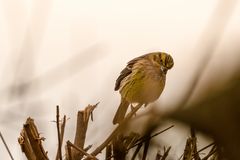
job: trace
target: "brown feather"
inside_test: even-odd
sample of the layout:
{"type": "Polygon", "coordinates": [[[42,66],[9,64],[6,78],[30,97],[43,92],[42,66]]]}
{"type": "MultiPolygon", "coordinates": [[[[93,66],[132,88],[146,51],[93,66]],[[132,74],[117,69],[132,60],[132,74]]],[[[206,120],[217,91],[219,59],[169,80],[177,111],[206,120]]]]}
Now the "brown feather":
{"type": "Polygon", "coordinates": [[[142,59],[148,55],[150,54],[146,54],[144,55],[143,55],[133,59],[127,63],[127,65],[121,72],[119,76],[116,81],[114,90],[116,91],[120,88],[121,82],[122,80],[130,74],[132,73],[132,69],[134,64],[139,60],[142,59]]]}
{"type": "Polygon", "coordinates": [[[127,101],[122,98],[121,101],[121,102],[115,115],[113,120],[113,124],[116,124],[121,122],[124,118],[128,108],[129,104],[127,101]]]}

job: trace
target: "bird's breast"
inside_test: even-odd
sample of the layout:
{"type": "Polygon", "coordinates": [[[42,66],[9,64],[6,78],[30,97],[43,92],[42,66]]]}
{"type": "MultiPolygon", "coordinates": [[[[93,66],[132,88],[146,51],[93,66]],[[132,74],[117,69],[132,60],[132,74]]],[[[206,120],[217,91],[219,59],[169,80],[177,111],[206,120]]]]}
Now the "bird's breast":
{"type": "Polygon", "coordinates": [[[152,70],[154,72],[143,72],[134,74],[133,73],[131,77],[128,77],[128,79],[125,84],[120,91],[121,94],[128,102],[133,103],[135,102],[140,103],[147,103],[152,102],[158,99],[162,92],[164,88],[165,84],[165,75],[162,75],[157,72],[155,72],[152,70]]]}

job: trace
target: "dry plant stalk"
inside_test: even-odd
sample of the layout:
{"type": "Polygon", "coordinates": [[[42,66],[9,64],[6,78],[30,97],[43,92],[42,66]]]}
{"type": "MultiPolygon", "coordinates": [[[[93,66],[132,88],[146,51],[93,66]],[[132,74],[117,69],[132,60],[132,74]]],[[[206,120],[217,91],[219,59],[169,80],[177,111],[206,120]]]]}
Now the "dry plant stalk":
{"type": "Polygon", "coordinates": [[[142,105],[143,104],[138,104],[131,112],[127,114],[126,118],[115,128],[111,134],[107,137],[105,141],[94,150],[94,151],[90,154],[95,156],[97,155],[111,142],[114,138],[122,132],[122,130],[124,127],[129,121],[134,114],[139,110],[142,105]]]}
{"type": "MultiPolygon", "coordinates": [[[[74,148],[75,149],[83,155],[88,156],[86,157],[92,160],[97,160],[97,158],[87,153],[84,149],[80,148],[77,146],[73,144],[69,141],[67,141],[67,145],[74,148]]],[[[79,157],[75,157],[73,158],[74,160],[78,159],[82,159],[83,156],[79,157]]]]}
{"type": "Polygon", "coordinates": [[[29,160],[47,160],[49,159],[42,145],[42,140],[44,140],[44,138],[40,137],[40,135],[35,124],[33,119],[29,117],[26,121],[26,122],[23,126],[23,128],[18,139],[18,141],[20,145],[22,150],[25,154],[28,159],[29,160]]]}
{"type": "MultiPolygon", "coordinates": [[[[84,149],[84,147],[88,125],[88,123],[94,109],[96,108],[97,104],[95,105],[89,105],[83,110],[78,112],[76,132],[74,143],[67,141],[66,146],[66,160],[82,160],[83,158],[89,160],[97,160],[96,155],[106,148],[106,160],[114,159],[115,160],[125,160],[127,155],[130,149],[137,148],[130,159],[134,160],[139,153],[142,147],[144,147],[143,149],[142,160],[146,160],[150,144],[150,140],[154,137],[168,130],[173,127],[173,125],[163,130],[151,135],[152,131],[150,131],[146,134],[142,136],[136,133],[130,133],[127,137],[122,134],[125,125],[129,122],[130,118],[134,115],[141,106],[140,104],[130,112],[122,122],[117,126],[103,143],[99,146],[91,153],[86,152],[92,147],[90,145],[84,149]]],[[[42,146],[41,140],[44,140],[39,135],[33,119],[28,118],[21,132],[21,135],[18,140],[20,145],[28,160],[46,160],[48,159],[47,155],[42,146]]],[[[196,137],[195,132],[192,128],[191,133],[191,137],[187,141],[183,159],[190,160],[193,158],[196,160],[200,160],[198,154],[202,149],[199,151],[197,151],[196,142],[196,137]]],[[[60,151],[63,141],[65,124],[66,122],[66,116],[64,116],[62,123],[59,119],[59,107],[57,107],[56,118],[57,127],[58,133],[58,142],[59,142],[57,151],[56,160],[63,158],[60,151]]],[[[163,155],[161,155],[159,151],[156,155],[156,160],[165,160],[167,157],[171,148],[172,147],[168,147],[163,149],[163,155]]],[[[205,157],[205,160],[216,152],[216,148],[205,157]]]]}
{"type": "Polygon", "coordinates": [[[171,146],[166,149],[164,146],[164,150],[163,155],[162,155],[160,150],[157,151],[159,152],[157,152],[155,160],[166,160],[167,157],[171,148],[171,146]]]}
{"type": "MultiPolygon", "coordinates": [[[[78,111],[77,119],[76,130],[74,144],[77,147],[83,150],[84,150],[84,146],[87,132],[89,119],[92,115],[93,110],[97,107],[98,103],[94,105],[88,105],[84,110],[78,111]]],[[[83,153],[78,151],[76,148],[71,152],[73,160],[81,160],[83,157],[83,153]]]]}
{"type": "Polygon", "coordinates": [[[60,129],[60,125],[59,118],[60,117],[59,112],[59,106],[56,106],[56,123],[57,127],[58,141],[58,147],[56,160],[62,160],[62,156],[61,145],[61,138],[60,133],[61,135],[60,131],[61,133],[60,129]]]}
{"type": "Polygon", "coordinates": [[[108,145],[106,148],[106,152],[105,157],[106,160],[110,160],[112,157],[112,145],[108,145]]]}
{"type": "Polygon", "coordinates": [[[193,158],[195,160],[200,160],[199,153],[197,150],[197,139],[196,135],[195,130],[192,126],[191,128],[191,137],[190,137],[187,139],[183,155],[183,160],[191,160],[193,158]]]}
{"type": "Polygon", "coordinates": [[[164,146],[164,152],[162,157],[161,160],[165,160],[167,157],[171,148],[171,146],[166,149],[164,146]]]}
{"type": "Polygon", "coordinates": [[[63,119],[61,124],[60,124],[59,117],[60,117],[59,112],[59,108],[57,105],[57,114],[56,119],[57,117],[56,125],[57,123],[58,137],[58,147],[57,154],[55,160],[62,159],[62,155],[61,150],[63,141],[65,128],[66,122],[66,115],[64,115],[63,119]],[[61,128],[60,126],[61,125],[61,128]]]}
{"type": "Polygon", "coordinates": [[[0,137],[9,155],[11,159],[11,160],[15,160],[14,159],[7,144],[1,132],[0,133],[0,137]]]}
{"type": "Polygon", "coordinates": [[[106,160],[109,160],[113,158],[116,160],[117,159],[125,159],[125,158],[129,150],[138,142],[140,135],[136,133],[132,132],[128,135],[130,136],[125,136],[122,134],[121,134],[114,138],[110,144],[106,147],[106,160]]]}

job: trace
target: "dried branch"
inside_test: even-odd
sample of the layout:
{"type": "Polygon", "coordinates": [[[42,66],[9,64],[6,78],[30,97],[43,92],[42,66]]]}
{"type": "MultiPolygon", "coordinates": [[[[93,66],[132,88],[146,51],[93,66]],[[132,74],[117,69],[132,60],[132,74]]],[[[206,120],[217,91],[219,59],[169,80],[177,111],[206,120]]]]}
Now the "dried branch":
{"type": "Polygon", "coordinates": [[[194,158],[195,154],[198,154],[204,150],[216,144],[214,142],[202,148],[195,153],[194,152],[193,157],[192,160],[194,158]]]}
{"type": "Polygon", "coordinates": [[[3,136],[1,132],[0,131],[0,136],[3,143],[11,159],[14,160],[13,156],[12,155],[8,146],[7,145],[6,141],[5,141],[3,136]]]}
{"type": "MultiPolygon", "coordinates": [[[[64,115],[61,125],[60,136],[60,148],[62,148],[62,145],[64,136],[66,121],[66,115],[64,115]]],[[[61,154],[60,154],[58,151],[55,159],[58,160],[61,154]]],[[[59,146],[58,149],[59,151],[59,146]]]]}
{"type": "MultiPolygon", "coordinates": [[[[129,150],[137,146],[138,146],[134,153],[132,157],[132,160],[135,159],[143,144],[150,140],[154,137],[168,130],[173,127],[175,126],[173,125],[169,127],[159,132],[158,132],[151,136],[145,136],[140,138],[139,139],[140,135],[132,132],[129,136],[126,136],[119,141],[115,142],[117,140],[123,135],[121,134],[119,134],[113,141],[113,148],[118,148],[116,149],[119,153],[121,151],[121,153],[120,155],[124,155],[124,154],[128,153],[129,150]],[[119,150],[119,146],[123,146],[120,148],[119,150]]],[[[119,157],[119,155],[120,154],[115,152],[112,156],[113,157],[119,157]]],[[[146,152],[148,148],[145,148],[145,154],[146,152]]],[[[144,159],[144,154],[143,157],[144,159]]]]}
{"type": "Polygon", "coordinates": [[[196,135],[195,130],[192,125],[190,129],[191,133],[192,143],[192,147],[193,153],[192,154],[194,155],[192,155],[195,160],[200,160],[201,158],[199,156],[199,152],[197,152],[197,139],[196,135]]]}
{"type": "Polygon", "coordinates": [[[156,156],[155,160],[161,160],[162,154],[161,156],[160,150],[158,150],[156,156]]]}
{"type": "MultiPolygon", "coordinates": [[[[74,145],[82,149],[84,148],[85,141],[86,137],[86,134],[88,126],[89,118],[92,117],[92,113],[95,108],[96,108],[99,103],[98,103],[94,105],[88,105],[84,110],[78,111],[77,119],[76,130],[75,136],[74,145]]],[[[73,159],[79,159],[79,160],[83,157],[82,153],[81,153],[76,150],[72,150],[72,155],[73,159]]]]}
{"type": "Polygon", "coordinates": [[[48,160],[47,154],[44,149],[42,145],[42,140],[44,140],[44,138],[39,136],[41,134],[39,134],[36,126],[33,119],[29,117],[26,121],[27,122],[23,125],[23,129],[20,136],[19,140],[22,150],[29,159],[44,160],[48,160]]]}
{"type": "Polygon", "coordinates": [[[71,146],[72,147],[80,152],[84,155],[88,157],[86,158],[90,158],[92,160],[97,160],[97,158],[93,156],[92,155],[87,153],[87,152],[73,144],[69,141],[67,141],[67,145],[71,146]]]}
{"type": "MultiPolygon", "coordinates": [[[[128,148],[136,143],[137,139],[141,136],[137,133],[132,132],[128,135],[130,136],[123,136],[123,134],[118,135],[117,137],[113,139],[111,147],[112,150],[116,152],[117,149],[119,149],[119,145],[122,146],[120,152],[122,152],[122,154],[126,155],[128,152],[128,148]],[[121,140],[119,137],[121,137],[122,136],[121,140]]],[[[106,159],[108,160],[112,158],[115,158],[115,160],[118,156],[119,158],[118,154],[114,153],[109,157],[106,159]]]]}
{"type": "Polygon", "coordinates": [[[217,152],[217,148],[216,145],[214,145],[207,155],[201,160],[206,160],[210,157],[217,152]]]}
{"type": "Polygon", "coordinates": [[[91,150],[92,145],[88,145],[85,149],[84,147],[84,151],[86,151],[87,152],[90,148],[91,150]]]}
{"type": "Polygon", "coordinates": [[[183,155],[183,160],[190,160],[192,156],[192,151],[193,153],[192,148],[192,139],[190,138],[188,138],[186,142],[186,143],[183,155]]]}
{"type": "Polygon", "coordinates": [[[126,137],[125,143],[127,148],[126,152],[130,151],[129,150],[129,148],[130,148],[135,144],[138,142],[139,138],[140,137],[142,136],[138,133],[132,132],[129,134],[130,135],[126,137]]]}
{"type": "Polygon", "coordinates": [[[66,155],[66,160],[72,160],[72,154],[71,147],[68,143],[65,147],[66,155]]]}
{"type": "Polygon", "coordinates": [[[146,160],[147,156],[147,154],[149,147],[150,143],[150,139],[151,139],[149,135],[147,135],[146,138],[148,140],[145,140],[144,145],[143,155],[142,160],[146,160]]]}
{"type": "Polygon", "coordinates": [[[158,152],[157,152],[155,160],[165,160],[167,157],[171,148],[171,146],[166,149],[164,146],[164,151],[162,156],[160,149],[159,151],[158,149],[158,152]]]}
{"type": "Polygon", "coordinates": [[[58,142],[58,150],[57,155],[58,155],[56,160],[58,160],[58,158],[61,160],[62,160],[62,156],[61,147],[62,146],[61,143],[60,126],[59,117],[60,117],[59,112],[59,107],[57,104],[56,109],[56,122],[57,128],[58,142]]]}
{"type": "Polygon", "coordinates": [[[171,148],[171,146],[166,149],[164,146],[164,153],[160,160],[165,160],[167,157],[171,148]]]}
{"type": "Polygon", "coordinates": [[[60,138],[61,142],[60,140],[61,144],[62,145],[63,140],[65,131],[66,119],[66,115],[64,115],[62,124],[61,125],[61,136],[60,134],[61,140],[60,138]]]}
{"type": "Polygon", "coordinates": [[[197,139],[195,131],[195,130],[191,125],[190,132],[191,130],[190,134],[191,132],[191,137],[190,137],[187,139],[183,155],[179,158],[180,160],[182,156],[183,156],[183,160],[189,160],[193,159],[197,160],[201,160],[201,158],[199,156],[199,152],[197,150],[197,139]]]}
{"type": "Polygon", "coordinates": [[[112,144],[113,156],[114,160],[125,160],[126,158],[126,157],[127,151],[126,153],[127,145],[125,143],[126,136],[125,138],[123,134],[121,134],[117,136],[112,140],[112,144]]]}
{"type": "Polygon", "coordinates": [[[142,105],[143,104],[138,104],[131,112],[127,114],[126,118],[119,124],[118,125],[113,131],[106,139],[103,143],[96,148],[91,154],[91,155],[95,156],[101,152],[112,140],[114,138],[120,133],[121,133],[121,131],[126,125],[134,114],[139,110],[142,105]]]}
{"type": "Polygon", "coordinates": [[[143,144],[144,143],[139,143],[134,153],[133,154],[132,158],[131,159],[131,160],[135,160],[135,159],[141,148],[143,144]]]}
{"type": "Polygon", "coordinates": [[[24,129],[23,128],[20,134],[20,137],[18,139],[18,143],[20,144],[22,152],[24,152],[26,157],[27,157],[28,160],[36,160],[36,157],[33,151],[29,141],[27,137],[26,133],[24,129]]]}
{"type": "MultiPolygon", "coordinates": [[[[145,142],[143,141],[149,140],[145,137],[141,137],[143,138],[138,139],[134,145],[133,145],[129,148],[127,149],[129,150],[134,147],[140,145],[138,144],[145,142]]],[[[172,125],[163,130],[156,133],[149,137],[147,138],[151,139],[156,136],[174,127],[174,125],[172,125]]]]}
{"type": "Polygon", "coordinates": [[[106,153],[105,158],[106,160],[110,160],[112,157],[112,145],[108,145],[106,148],[106,153]]]}

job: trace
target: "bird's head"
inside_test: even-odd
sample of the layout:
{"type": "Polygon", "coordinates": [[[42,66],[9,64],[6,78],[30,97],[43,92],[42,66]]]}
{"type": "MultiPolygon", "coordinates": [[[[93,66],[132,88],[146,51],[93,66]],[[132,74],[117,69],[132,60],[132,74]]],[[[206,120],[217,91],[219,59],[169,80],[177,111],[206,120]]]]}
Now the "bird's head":
{"type": "Polygon", "coordinates": [[[173,57],[172,59],[171,55],[168,54],[163,52],[155,52],[151,54],[150,53],[150,58],[155,66],[160,67],[162,71],[166,74],[168,70],[172,68],[174,64],[173,57]]]}

